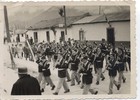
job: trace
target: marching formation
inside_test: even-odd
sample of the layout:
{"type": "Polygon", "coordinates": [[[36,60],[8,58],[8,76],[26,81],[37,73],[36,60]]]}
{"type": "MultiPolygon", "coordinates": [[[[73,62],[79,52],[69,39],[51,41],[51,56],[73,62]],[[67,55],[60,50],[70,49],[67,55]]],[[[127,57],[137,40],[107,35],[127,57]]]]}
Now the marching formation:
{"type": "Polygon", "coordinates": [[[95,90],[91,87],[91,86],[93,82],[94,75],[96,75],[96,85],[100,85],[100,82],[105,80],[104,72],[108,70],[108,74],[110,78],[109,89],[108,94],[113,94],[113,85],[115,85],[118,91],[121,87],[121,82],[125,83],[126,79],[123,73],[125,69],[126,70],[128,71],[128,70],[126,66],[128,63],[129,69],[130,72],[131,70],[131,61],[130,52],[129,48],[127,48],[122,44],[116,48],[110,44],[106,43],[105,39],[102,39],[102,42],[98,44],[95,42],[83,41],[85,42],[79,41],[69,41],[60,43],[49,43],[45,44],[41,43],[33,47],[37,47],[36,48],[34,52],[36,58],[36,62],[38,65],[38,72],[39,74],[37,79],[39,84],[40,84],[40,92],[44,92],[46,84],[51,86],[51,90],[52,90],[56,91],[52,94],[57,95],[58,95],[60,90],[63,85],[64,89],[64,93],[72,92],[70,89],[71,86],[75,86],[75,84],[81,85],[80,86],[82,90],[83,88],[83,95],[88,94],[89,91],[92,94],[96,95],[101,91],[95,90]],[[50,67],[56,68],[58,71],[58,83],[54,85],[53,81],[50,76],[51,76],[51,72],[50,67]],[[118,73],[118,77],[119,75],[118,81],[115,80],[115,78],[118,73]],[[103,63],[105,60],[105,70],[103,70],[104,63],[103,63]],[[51,66],[50,62],[53,62],[53,66],[51,66]],[[66,83],[70,81],[70,86],[66,83]],[[69,70],[70,72],[71,70],[71,76],[70,74],[69,70]]]}

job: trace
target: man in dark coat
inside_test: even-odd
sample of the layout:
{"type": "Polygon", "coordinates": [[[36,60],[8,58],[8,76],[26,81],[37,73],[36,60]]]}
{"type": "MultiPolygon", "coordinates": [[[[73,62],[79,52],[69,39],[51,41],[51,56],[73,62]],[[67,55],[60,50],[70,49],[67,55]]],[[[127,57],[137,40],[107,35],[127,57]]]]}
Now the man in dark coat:
{"type": "Polygon", "coordinates": [[[36,78],[33,77],[27,74],[27,68],[18,68],[18,72],[19,78],[14,84],[12,88],[11,95],[41,95],[40,86],[36,78]]]}

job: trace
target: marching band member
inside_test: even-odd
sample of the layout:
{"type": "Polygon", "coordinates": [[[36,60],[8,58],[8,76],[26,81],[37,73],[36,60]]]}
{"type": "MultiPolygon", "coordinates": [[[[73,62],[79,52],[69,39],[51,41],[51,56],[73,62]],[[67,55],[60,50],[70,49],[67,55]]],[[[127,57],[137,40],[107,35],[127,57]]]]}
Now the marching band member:
{"type": "Polygon", "coordinates": [[[43,64],[41,58],[41,54],[38,50],[37,54],[37,58],[36,62],[38,65],[38,73],[39,73],[37,78],[39,83],[40,85],[43,77],[44,77],[43,74],[43,70],[42,72],[43,66],[43,64]]]}
{"type": "Polygon", "coordinates": [[[97,72],[97,78],[96,85],[99,85],[100,78],[102,78],[102,82],[105,78],[102,72],[103,64],[104,57],[101,52],[101,50],[98,46],[97,50],[97,54],[95,56],[95,61],[94,59],[95,63],[95,64],[97,72]]]}
{"type": "Polygon", "coordinates": [[[95,95],[99,92],[94,90],[95,89],[91,89],[92,80],[93,80],[92,72],[92,68],[91,64],[88,60],[88,58],[86,55],[84,58],[83,56],[82,63],[83,61],[83,65],[80,70],[80,72],[83,74],[82,79],[82,83],[84,84],[83,93],[84,95],[88,94],[89,91],[91,94],[95,94],[95,95]]]}
{"type": "Polygon", "coordinates": [[[117,74],[117,69],[116,62],[116,58],[115,54],[110,54],[108,58],[107,65],[106,69],[108,70],[109,78],[110,78],[109,89],[109,93],[107,94],[113,94],[113,84],[115,84],[115,85],[119,91],[120,86],[115,80],[115,78],[117,74]]]}
{"type": "MultiPolygon", "coordinates": [[[[118,84],[121,86],[122,79],[123,79],[123,83],[125,83],[126,79],[124,76],[123,71],[124,73],[124,53],[122,49],[120,48],[118,48],[118,52],[116,53],[118,53],[117,58],[117,62],[116,62],[118,69],[119,76],[118,80],[118,84]]],[[[119,88],[118,89],[119,91],[119,88]]]]}
{"type": "Polygon", "coordinates": [[[59,60],[58,58],[58,61],[56,63],[56,68],[58,68],[58,75],[59,79],[56,91],[52,94],[57,95],[58,95],[59,91],[63,85],[65,91],[63,92],[66,93],[70,92],[70,90],[67,83],[65,79],[66,79],[66,74],[67,60],[66,62],[64,58],[63,58],[65,55],[65,53],[63,57],[61,53],[60,57],[61,56],[59,60]]]}
{"type": "Polygon", "coordinates": [[[71,86],[74,86],[75,84],[75,79],[77,81],[78,85],[79,85],[81,81],[80,82],[80,77],[78,73],[77,73],[79,62],[80,64],[80,60],[78,58],[78,53],[75,53],[77,52],[73,50],[72,55],[71,59],[72,58],[70,61],[71,67],[70,68],[72,72],[71,75],[71,86]]]}
{"type": "Polygon", "coordinates": [[[43,70],[42,68],[43,72],[43,76],[44,75],[42,84],[42,88],[41,91],[44,92],[46,81],[49,85],[50,83],[51,88],[52,86],[51,90],[54,90],[55,87],[54,82],[53,84],[51,77],[50,79],[51,72],[50,71],[50,67],[49,69],[50,65],[49,61],[48,59],[47,61],[45,56],[42,57],[43,65],[43,70]]]}

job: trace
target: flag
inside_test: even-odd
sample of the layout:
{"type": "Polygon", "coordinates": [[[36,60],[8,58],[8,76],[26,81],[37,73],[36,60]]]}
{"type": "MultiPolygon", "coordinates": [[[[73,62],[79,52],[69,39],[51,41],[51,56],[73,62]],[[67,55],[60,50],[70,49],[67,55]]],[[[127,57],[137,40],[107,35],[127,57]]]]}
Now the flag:
{"type": "Polygon", "coordinates": [[[105,17],[105,19],[110,27],[111,27],[110,21],[108,19],[105,13],[103,11],[103,13],[105,17]]]}

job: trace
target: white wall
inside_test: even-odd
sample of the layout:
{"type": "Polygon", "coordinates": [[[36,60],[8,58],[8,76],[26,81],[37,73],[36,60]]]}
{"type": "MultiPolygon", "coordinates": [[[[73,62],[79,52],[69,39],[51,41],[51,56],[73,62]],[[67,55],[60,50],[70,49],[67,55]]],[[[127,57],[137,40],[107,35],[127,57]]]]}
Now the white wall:
{"type": "Polygon", "coordinates": [[[18,35],[12,35],[11,40],[12,42],[16,42],[16,36],[18,35]]]}
{"type": "Polygon", "coordinates": [[[47,42],[47,38],[46,33],[48,30],[50,34],[50,41],[51,43],[54,39],[55,40],[53,31],[49,29],[45,29],[41,30],[30,30],[27,32],[27,36],[28,34],[29,38],[32,37],[34,42],[34,32],[37,32],[38,36],[38,42],[42,42],[43,41],[47,42]]]}
{"type": "MultiPolygon", "coordinates": [[[[18,35],[20,36],[20,42],[25,42],[25,35],[24,33],[22,38],[22,34],[18,35]]],[[[11,39],[12,43],[14,40],[16,42],[17,33],[16,35],[12,35],[11,39]]]]}
{"type": "MultiPolygon", "coordinates": [[[[97,23],[95,24],[76,25],[73,25],[72,28],[72,33],[71,33],[73,38],[76,40],[79,40],[79,31],[81,27],[85,32],[87,41],[88,40],[101,40],[103,38],[107,39],[105,38],[107,38],[106,33],[106,29],[108,26],[108,24],[106,23],[97,23]]],[[[115,28],[115,37],[116,41],[130,41],[130,22],[114,22],[110,24],[113,25],[111,26],[115,28]]]]}
{"type": "MultiPolygon", "coordinates": [[[[56,28],[56,32],[57,30],[56,35],[57,39],[56,39],[58,43],[61,36],[61,31],[64,31],[65,34],[65,29],[63,28],[56,28]]],[[[72,38],[72,32],[71,28],[67,28],[67,35],[65,35],[65,39],[67,42],[68,38],[72,38]]]]}
{"type": "MultiPolygon", "coordinates": [[[[77,25],[73,25],[71,28],[67,28],[67,35],[65,36],[65,40],[68,40],[68,38],[72,38],[76,40],[79,40],[79,30],[82,28],[85,32],[86,41],[87,40],[101,40],[103,38],[107,39],[106,33],[107,35],[106,30],[107,26],[108,28],[108,24],[106,23],[95,23],[97,24],[93,24],[77,25]]],[[[115,28],[115,40],[118,41],[130,41],[130,22],[114,22],[110,24],[113,25],[111,26],[115,28]]],[[[50,41],[51,43],[54,39],[55,40],[54,34],[52,30],[48,29],[43,29],[45,30],[30,30],[26,33],[28,34],[29,38],[32,37],[34,41],[34,37],[33,33],[36,32],[38,33],[38,42],[42,42],[44,40],[46,42],[47,42],[47,38],[46,33],[48,30],[50,34],[50,41]]],[[[65,29],[61,28],[56,28],[56,42],[59,42],[59,40],[61,36],[61,31],[64,31],[65,33],[65,29]]]]}
{"type": "Polygon", "coordinates": [[[20,42],[25,42],[25,34],[23,34],[23,38],[21,33],[20,35],[20,42]]]}
{"type": "MultiPolygon", "coordinates": [[[[34,42],[34,34],[33,36],[34,32],[37,32],[38,34],[38,42],[42,42],[44,40],[46,42],[47,42],[47,38],[46,33],[48,30],[50,34],[50,42],[54,41],[55,39],[55,37],[53,31],[49,29],[46,29],[42,30],[29,30],[27,33],[27,34],[29,38],[32,37],[34,42]]],[[[61,35],[61,31],[64,31],[65,33],[65,29],[60,28],[56,28],[56,42],[59,42],[60,40],[61,35]]],[[[68,27],[67,32],[68,33],[65,37],[65,39],[68,40],[68,38],[72,38],[71,29],[69,28],[68,27]]]]}
{"type": "Polygon", "coordinates": [[[34,37],[33,32],[35,31],[29,30],[28,31],[26,34],[27,36],[28,34],[29,40],[31,36],[33,39],[33,43],[34,41],[34,37]]]}

